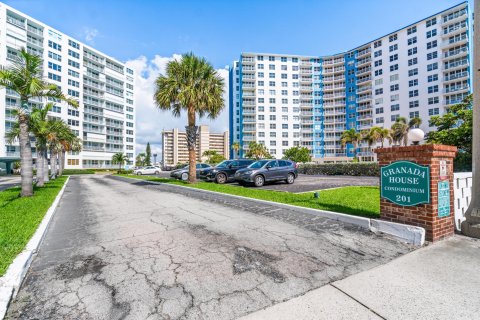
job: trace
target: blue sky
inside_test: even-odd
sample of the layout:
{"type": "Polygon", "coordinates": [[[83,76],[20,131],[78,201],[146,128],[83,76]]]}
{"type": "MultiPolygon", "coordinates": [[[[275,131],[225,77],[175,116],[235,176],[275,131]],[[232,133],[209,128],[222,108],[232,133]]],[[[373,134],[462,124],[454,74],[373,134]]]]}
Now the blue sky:
{"type": "MultiPolygon", "coordinates": [[[[152,144],[153,153],[161,153],[161,130],[176,127],[183,127],[186,122],[184,117],[173,119],[170,113],[156,110],[153,103],[154,80],[164,69],[167,62],[179,54],[191,51],[208,59],[222,75],[226,75],[224,68],[238,58],[241,52],[265,52],[306,55],[328,55],[351,49],[462,2],[458,0],[316,0],[246,0],[242,1],[222,0],[136,0],[14,0],[5,3],[127,64],[136,70],[137,152],[144,151],[147,140],[152,144]]],[[[226,109],[214,122],[201,119],[197,123],[211,125],[211,131],[228,131],[228,114],[226,109]]]]}

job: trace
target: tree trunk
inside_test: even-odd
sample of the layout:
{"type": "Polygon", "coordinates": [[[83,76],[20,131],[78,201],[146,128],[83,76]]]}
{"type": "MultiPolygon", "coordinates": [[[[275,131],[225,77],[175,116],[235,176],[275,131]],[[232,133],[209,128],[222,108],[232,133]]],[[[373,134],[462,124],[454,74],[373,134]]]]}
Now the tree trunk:
{"type": "Polygon", "coordinates": [[[56,177],[57,172],[56,169],[56,156],[55,152],[53,148],[50,148],[50,157],[51,175],[52,179],[55,179],[56,177]]]}
{"type": "Polygon", "coordinates": [[[63,168],[64,158],[65,154],[64,156],[64,152],[62,149],[62,151],[58,153],[59,159],[59,170],[58,174],[59,176],[63,175],[63,168]]]}
{"type": "Polygon", "coordinates": [[[186,127],[187,143],[188,150],[189,154],[189,175],[188,179],[189,183],[196,183],[196,150],[195,150],[197,135],[197,127],[195,124],[195,112],[193,106],[189,106],[188,113],[188,126],[186,127]]]}
{"type": "Polygon", "coordinates": [[[37,186],[41,187],[44,186],[44,181],[45,183],[44,176],[44,155],[40,146],[37,146],[36,150],[37,152],[36,170],[37,186]]]}
{"type": "Polygon", "coordinates": [[[50,180],[49,177],[49,171],[48,156],[48,152],[47,147],[45,147],[43,148],[44,160],[44,182],[48,182],[50,180]]]}
{"type": "MultiPolygon", "coordinates": [[[[19,138],[21,161],[21,188],[22,186],[21,195],[22,197],[31,196],[33,195],[33,178],[32,157],[31,146],[28,129],[28,119],[26,115],[23,110],[19,116],[19,127],[20,131],[19,138]]],[[[22,108],[28,108],[27,100],[22,100],[22,108]]]]}

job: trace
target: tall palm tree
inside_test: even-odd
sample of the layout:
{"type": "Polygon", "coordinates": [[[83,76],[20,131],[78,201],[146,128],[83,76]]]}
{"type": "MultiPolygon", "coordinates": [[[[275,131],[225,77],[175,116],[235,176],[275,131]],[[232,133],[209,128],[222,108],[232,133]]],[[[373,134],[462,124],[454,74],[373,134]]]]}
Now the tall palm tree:
{"type": "Polygon", "coordinates": [[[59,159],[59,168],[58,172],[59,176],[63,175],[63,171],[65,167],[66,152],[71,151],[81,151],[82,147],[82,140],[75,135],[71,130],[64,129],[60,131],[59,136],[59,140],[61,147],[58,153],[59,159]]]}
{"type": "Polygon", "coordinates": [[[14,91],[20,95],[20,106],[17,111],[17,117],[19,125],[19,138],[21,161],[21,196],[33,196],[33,180],[32,157],[31,146],[29,134],[29,100],[33,98],[52,98],[64,101],[73,106],[77,106],[78,102],[65,96],[57,85],[51,84],[42,79],[42,61],[41,57],[28,53],[23,47],[19,53],[19,59],[15,61],[8,67],[0,69],[0,86],[14,91]]]}
{"type": "Polygon", "coordinates": [[[341,143],[344,148],[346,146],[345,145],[349,143],[353,145],[354,149],[354,160],[358,159],[357,158],[357,150],[358,144],[362,139],[362,135],[361,133],[356,131],[354,127],[342,133],[341,138],[341,143]]]}
{"type": "Polygon", "coordinates": [[[416,117],[411,119],[408,123],[406,117],[398,117],[395,122],[391,127],[392,133],[392,138],[393,142],[399,146],[403,143],[404,147],[408,145],[408,134],[410,129],[418,126],[422,123],[421,119],[416,117]]]}
{"type": "Polygon", "coordinates": [[[272,158],[265,145],[253,141],[249,143],[248,150],[246,154],[247,159],[248,158],[252,158],[256,160],[263,159],[267,159],[272,158]]]}
{"type": "MultiPolygon", "coordinates": [[[[64,146],[66,140],[71,141],[79,140],[66,123],[62,120],[55,119],[55,126],[48,137],[49,148],[50,154],[50,160],[52,176],[54,178],[56,178],[57,174],[61,175],[63,173],[61,171],[56,169],[60,166],[61,159],[60,154],[64,155],[64,146]]],[[[77,142],[79,143],[81,148],[81,142],[77,142]]],[[[70,142],[68,145],[72,144],[70,142]]],[[[64,163],[61,164],[64,165],[64,163]]]]}
{"type": "Polygon", "coordinates": [[[234,157],[237,158],[239,157],[239,151],[241,147],[239,142],[237,141],[238,142],[233,142],[231,146],[231,148],[234,152],[234,157]]]}
{"type": "Polygon", "coordinates": [[[184,109],[187,113],[188,125],[186,126],[187,140],[187,145],[189,153],[189,182],[194,184],[196,177],[196,153],[195,149],[197,136],[196,116],[202,117],[206,115],[212,119],[216,118],[224,107],[224,101],[223,97],[224,89],[224,81],[210,63],[203,58],[196,57],[193,53],[183,54],[181,59],[170,61],[167,65],[165,75],[160,75],[156,81],[156,89],[154,95],[154,99],[158,108],[162,110],[171,110],[174,116],[179,117],[184,109]]]}
{"type": "Polygon", "coordinates": [[[115,153],[112,157],[112,164],[119,164],[119,170],[121,170],[123,164],[128,161],[128,157],[124,154],[120,152],[119,153],[115,153]]]}
{"type": "Polygon", "coordinates": [[[388,143],[392,143],[391,129],[378,127],[377,131],[378,135],[378,138],[381,144],[381,148],[385,147],[384,146],[384,141],[386,140],[390,142],[388,143]]]}

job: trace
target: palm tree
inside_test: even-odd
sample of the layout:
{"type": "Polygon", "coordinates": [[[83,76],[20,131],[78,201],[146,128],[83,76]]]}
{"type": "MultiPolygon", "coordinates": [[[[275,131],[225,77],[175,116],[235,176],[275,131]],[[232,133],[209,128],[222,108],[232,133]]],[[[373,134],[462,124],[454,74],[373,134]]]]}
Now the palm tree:
{"type": "Polygon", "coordinates": [[[362,140],[362,134],[358,132],[353,128],[350,129],[342,133],[341,138],[341,143],[344,148],[346,144],[350,143],[353,145],[354,149],[354,160],[358,159],[357,158],[357,149],[359,141],[362,140]]]}
{"type": "Polygon", "coordinates": [[[381,148],[385,147],[384,146],[384,140],[386,140],[390,142],[388,143],[392,143],[392,138],[391,134],[392,134],[390,129],[378,127],[377,131],[378,135],[378,138],[381,144],[381,148]]]}
{"type": "Polygon", "coordinates": [[[405,117],[398,117],[395,122],[391,127],[392,133],[392,139],[394,143],[400,146],[403,142],[404,147],[408,145],[408,134],[410,129],[418,126],[422,123],[421,119],[416,117],[411,119],[408,123],[405,117]]]}
{"type": "Polygon", "coordinates": [[[127,161],[128,161],[128,157],[122,153],[120,152],[115,154],[112,157],[112,164],[119,164],[119,172],[121,169],[123,164],[127,161]]]}
{"type": "Polygon", "coordinates": [[[187,140],[187,145],[189,152],[189,182],[194,184],[196,176],[196,155],[195,148],[197,137],[196,114],[201,118],[205,115],[212,119],[216,118],[224,107],[224,101],[223,97],[224,89],[224,82],[212,65],[202,58],[197,57],[192,53],[184,54],[180,60],[173,60],[168,63],[166,69],[166,75],[160,75],[156,81],[156,89],[154,95],[154,99],[158,108],[162,110],[171,110],[174,116],[179,117],[182,110],[187,110],[188,126],[186,126],[187,140]]]}
{"type": "Polygon", "coordinates": [[[248,149],[246,155],[247,158],[252,158],[256,160],[263,159],[267,159],[272,158],[265,145],[253,141],[249,143],[248,149]]]}
{"type": "Polygon", "coordinates": [[[63,172],[64,162],[64,145],[70,146],[70,144],[74,142],[80,145],[78,151],[82,150],[81,149],[81,143],[79,138],[77,138],[68,125],[62,120],[54,120],[56,124],[55,128],[51,132],[48,138],[50,154],[50,158],[52,177],[55,178],[58,172],[60,176],[63,172]],[[62,170],[57,170],[57,161],[58,163],[58,167],[62,166],[62,170]],[[59,156],[62,155],[63,157],[59,156]]]}
{"type": "Polygon", "coordinates": [[[33,196],[33,180],[32,157],[31,146],[29,134],[29,100],[33,98],[52,98],[64,101],[73,106],[79,105],[76,101],[64,95],[58,86],[47,82],[42,79],[42,61],[41,57],[28,53],[23,47],[19,53],[19,59],[15,61],[7,68],[0,69],[0,86],[18,93],[20,97],[20,106],[17,111],[19,133],[18,138],[20,146],[21,162],[21,196],[33,196]]]}
{"type": "Polygon", "coordinates": [[[82,140],[76,136],[73,132],[69,132],[63,129],[61,134],[60,139],[61,148],[59,154],[58,152],[59,158],[59,176],[63,175],[63,171],[65,167],[66,153],[70,151],[74,152],[78,152],[82,150],[82,140]]]}
{"type": "Polygon", "coordinates": [[[231,146],[231,147],[234,152],[234,157],[237,158],[239,157],[239,151],[241,147],[239,142],[233,142],[231,146]]]}

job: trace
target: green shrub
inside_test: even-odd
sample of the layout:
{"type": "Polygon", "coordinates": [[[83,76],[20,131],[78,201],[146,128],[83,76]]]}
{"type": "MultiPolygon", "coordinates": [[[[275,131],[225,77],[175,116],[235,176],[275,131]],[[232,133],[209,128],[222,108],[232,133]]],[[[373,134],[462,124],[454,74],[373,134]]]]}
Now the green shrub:
{"type": "Polygon", "coordinates": [[[95,170],[93,169],[64,169],[63,172],[64,175],[84,174],[94,174],[95,172],[95,170]]]}
{"type": "Polygon", "coordinates": [[[357,162],[355,163],[315,164],[305,164],[299,166],[299,173],[302,173],[312,175],[338,175],[361,176],[379,176],[379,167],[378,163],[374,162],[357,162]]]}
{"type": "Polygon", "coordinates": [[[132,174],[133,172],[133,170],[129,170],[121,169],[122,170],[117,170],[117,174],[132,174]]]}
{"type": "Polygon", "coordinates": [[[454,172],[471,172],[472,170],[472,155],[468,153],[459,151],[455,159],[454,160],[454,172]]]}

